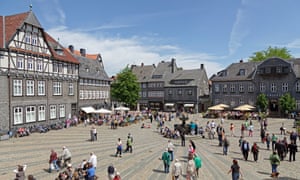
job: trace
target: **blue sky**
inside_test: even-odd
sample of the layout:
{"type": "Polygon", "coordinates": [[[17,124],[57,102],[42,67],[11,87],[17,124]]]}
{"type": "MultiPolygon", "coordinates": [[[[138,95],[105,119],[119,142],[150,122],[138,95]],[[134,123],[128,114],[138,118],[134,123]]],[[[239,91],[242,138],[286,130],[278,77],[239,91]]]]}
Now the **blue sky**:
{"type": "Polygon", "coordinates": [[[175,57],[177,65],[186,69],[192,69],[199,68],[203,63],[209,76],[225,68],[229,65],[242,59],[246,61],[254,52],[264,50],[269,46],[286,47],[294,57],[300,57],[300,26],[299,22],[300,12],[300,1],[296,0],[188,0],[154,0],[150,1],[134,0],[91,0],[85,1],[63,0],[0,0],[0,15],[10,15],[28,11],[29,5],[33,5],[33,11],[46,31],[66,47],[71,44],[75,46],[75,49],[85,48],[88,53],[101,53],[107,73],[111,76],[119,72],[127,65],[156,64],[161,61],[169,61],[175,57]]]}

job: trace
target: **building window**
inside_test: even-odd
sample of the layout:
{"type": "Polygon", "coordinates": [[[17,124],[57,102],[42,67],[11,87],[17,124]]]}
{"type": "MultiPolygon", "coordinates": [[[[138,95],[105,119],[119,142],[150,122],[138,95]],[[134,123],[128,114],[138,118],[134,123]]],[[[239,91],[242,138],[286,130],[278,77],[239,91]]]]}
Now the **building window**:
{"type": "Polygon", "coordinates": [[[34,80],[27,80],[26,83],[26,95],[29,96],[34,96],[34,80]]]}
{"type": "Polygon", "coordinates": [[[271,92],[276,92],[277,91],[277,87],[275,83],[271,83],[271,87],[270,88],[271,92]]]}
{"type": "Polygon", "coordinates": [[[288,83],[282,83],[282,91],[284,92],[288,92],[288,83]]]}
{"type": "Polygon", "coordinates": [[[260,92],[265,92],[266,91],[266,87],[264,83],[261,82],[260,85],[260,92]]]}
{"type": "Polygon", "coordinates": [[[31,44],[31,35],[28,31],[25,35],[25,43],[30,44],[31,44]]]}
{"type": "Polygon", "coordinates": [[[42,121],[46,120],[46,116],[45,118],[46,114],[46,110],[45,106],[39,106],[38,109],[38,121],[42,121]]]}
{"type": "Polygon", "coordinates": [[[61,105],[63,104],[59,105],[59,116],[60,118],[65,117],[65,105],[61,105]]]}
{"type": "Polygon", "coordinates": [[[227,84],[224,84],[223,87],[223,93],[226,93],[227,91],[227,84]]]}
{"type": "Polygon", "coordinates": [[[43,69],[43,62],[41,60],[37,60],[36,67],[37,71],[41,72],[43,69]]]}
{"type": "Polygon", "coordinates": [[[84,92],[85,91],[81,90],[79,92],[79,99],[84,99],[84,92]]]}
{"type": "Polygon", "coordinates": [[[192,95],[192,93],[193,95],[192,90],[187,90],[187,95],[192,95]]]}
{"type": "Polygon", "coordinates": [[[38,81],[38,95],[41,96],[45,95],[45,81],[38,81]]]}
{"type": "Polygon", "coordinates": [[[69,95],[74,95],[74,87],[73,83],[69,83],[69,95]]]}
{"type": "Polygon", "coordinates": [[[220,88],[219,84],[215,84],[214,88],[215,87],[214,89],[217,94],[220,90],[220,88]]]}
{"type": "Polygon", "coordinates": [[[29,58],[28,57],[27,64],[27,70],[33,70],[33,59],[29,58]]]}
{"type": "Polygon", "coordinates": [[[238,75],[241,76],[245,76],[245,69],[240,69],[238,75]]]}
{"type": "Polygon", "coordinates": [[[239,92],[244,92],[244,86],[245,85],[241,84],[239,86],[239,92]]]}
{"type": "Polygon", "coordinates": [[[54,62],[53,67],[53,73],[58,73],[58,64],[55,64],[54,62]]]}
{"type": "Polygon", "coordinates": [[[180,88],[177,92],[178,95],[182,95],[182,90],[180,88]]]}
{"type": "Polygon", "coordinates": [[[50,105],[50,119],[55,119],[56,117],[56,105],[50,105]]]}
{"type": "Polygon", "coordinates": [[[230,92],[234,93],[235,91],[235,84],[231,84],[230,87],[230,92]]]}
{"type": "Polygon", "coordinates": [[[21,107],[15,107],[14,110],[14,125],[21,124],[23,123],[23,108],[21,107]]]}
{"type": "Polygon", "coordinates": [[[27,107],[26,108],[26,121],[27,123],[36,121],[36,115],[35,106],[29,106],[27,107]]]}
{"type": "Polygon", "coordinates": [[[13,80],[13,96],[22,96],[22,80],[13,80]]]}
{"type": "Polygon", "coordinates": [[[244,100],[243,99],[239,99],[239,104],[242,104],[240,105],[244,104],[244,100]]]}
{"type": "Polygon", "coordinates": [[[62,86],[61,83],[62,82],[53,82],[53,95],[62,95],[62,90],[61,87],[62,89],[61,85],[62,86]]]}
{"type": "Polygon", "coordinates": [[[300,108],[300,100],[296,100],[296,109],[299,110],[300,108]]]}
{"type": "Polygon", "coordinates": [[[168,90],[168,95],[172,95],[173,93],[173,91],[172,90],[168,90]]]}
{"type": "Polygon", "coordinates": [[[17,62],[17,68],[20,69],[24,69],[24,58],[22,57],[18,57],[17,62]]]}
{"type": "Polygon", "coordinates": [[[296,92],[300,92],[300,82],[298,80],[296,83],[296,92]]]}
{"type": "Polygon", "coordinates": [[[248,92],[254,92],[254,85],[250,83],[248,86],[248,92]]]}

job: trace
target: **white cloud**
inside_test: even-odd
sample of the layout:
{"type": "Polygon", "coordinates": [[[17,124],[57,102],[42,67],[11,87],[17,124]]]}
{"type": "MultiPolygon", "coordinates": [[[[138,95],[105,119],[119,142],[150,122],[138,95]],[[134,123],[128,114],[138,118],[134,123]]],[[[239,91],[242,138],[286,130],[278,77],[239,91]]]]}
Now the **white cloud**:
{"type": "Polygon", "coordinates": [[[300,39],[296,39],[291,42],[283,46],[289,49],[290,48],[294,48],[299,49],[300,47],[300,39]]]}
{"type": "Polygon", "coordinates": [[[114,38],[101,36],[97,35],[97,37],[85,32],[80,32],[73,30],[68,30],[66,27],[62,26],[46,31],[55,39],[60,39],[60,43],[66,47],[73,45],[78,50],[83,47],[88,54],[100,53],[103,59],[105,69],[109,76],[114,75],[122,70],[127,65],[139,65],[142,63],[149,65],[153,64],[157,65],[157,63],[163,60],[168,61],[172,58],[176,58],[176,62],[179,67],[183,67],[185,69],[191,69],[200,68],[200,64],[204,64],[208,75],[210,76],[223,68],[223,65],[212,61],[215,60],[219,60],[223,57],[218,57],[204,53],[185,53],[181,48],[168,44],[148,45],[142,40],[145,38],[140,38],[134,37],[126,39],[124,38],[114,38]]]}

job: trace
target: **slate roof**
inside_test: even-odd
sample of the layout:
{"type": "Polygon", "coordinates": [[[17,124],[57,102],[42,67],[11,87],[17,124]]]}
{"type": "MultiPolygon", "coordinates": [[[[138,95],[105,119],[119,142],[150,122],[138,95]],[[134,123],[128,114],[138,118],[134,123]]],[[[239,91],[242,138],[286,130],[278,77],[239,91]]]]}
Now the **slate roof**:
{"type": "Polygon", "coordinates": [[[164,81],[169,77],[170,77],[172,73],[177,71],[179,69],[176,64],[175,61],[176,60],[174,60],[167,62],[163,61],[159,62],[157,66],[152,74],[152,77],[149,78],[149,81],[164,81]]]}
{"type": "Polygon", "coordinates": [[[297,78],[300,78],[300,58],[297,58],[289,60],[291,61],[293,65],[292,64],[293,70],[297,78]]]}
{"type": "Polygon", "coordinates": [[[153,73],[155,69],[155,65],[140,65],[142,66],[133,65],[131,68],[133,74],[135,74],[137,78],[138,82],[148,82],[149,79],[151,79],[152,73],[153,73]]]}
{"type": "Polygon", "coordinates": [[[214,76],[210,79],[213,81],[233,81],[250,80],[252,79],[257,67],[261,62],[240,62],[238,63],[233,63],[230,65],[225,69],[219,72],[214,76]],[[245,70],[245,75],[241,75],[240,72],[241,68],[245,70]]]}
{"type": "Polygon", "coordinates": [[[198,69],[180,70],[179,70],[175,72],[167,79],[165,83],[165,87],[169,87],[192,86],[197,86],[202,83],[205,78],[207,81],[206,73],[205,69],[200,69],[200,68],[198,69]],[[183,85],[177,84],[172,84],[171,81],[173,80],[191,80],[186,84],[181,84],[183,85]]]}
{"type": "MultiPolygon", "coordinates": [[[[77,53],[73,53],[73,57],[77,59],[80,63],[79,68],[79,76],[80,78],[84,78],[100,80],[105,80],[110,81],[110,79],[107,74],[104,68],[102,60],[98,60],[94,55],[90,55],[86,54],[86,56],[77,55],[79,54],[77,53]],[[88,70],[90,71],[86,71],[86,68],[90,69],[88,70]],[[92,59],[89,57],[92,57],[96,59],[92,59]]],[[[78,51],[73,51],[76,52],[78,51]]]]}

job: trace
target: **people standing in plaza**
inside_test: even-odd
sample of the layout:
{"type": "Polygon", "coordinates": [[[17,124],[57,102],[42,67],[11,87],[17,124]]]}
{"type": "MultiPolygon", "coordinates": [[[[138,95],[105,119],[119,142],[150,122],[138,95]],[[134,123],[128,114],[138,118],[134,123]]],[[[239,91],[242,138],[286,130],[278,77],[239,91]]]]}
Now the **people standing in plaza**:
{"type": "Polygon", "coordinates": [[[113,180],[116,174],[116,169],[113,165],[109,165],[107,169],[108,176],[108,180],[113,180]]]}
{"type": "Polygon", "coordinates": [[[181,142],[181,146],[185,146],[185,133],[183,128],[180,132],[181,142]]]}
{"type": "Polygon", "coordinates": [[[132,142],[133,138],[131,137],[130,132],[127,137],[126,146],[126,148],[124,152],[128,152],[128,150],[131,154],[132,152],[132,142]]]}
{"type": "Polygon", "coordinates": [[[71,157],[72,157],[71,153],[67,147],[65,146],[63,146],[63,149],[62,158],[64,162],[64,163],[63,167],[67,167],[67,164],[71,163],[71,157]]]}
{"type": "Polygon", "coordinates": [[[266,131],[262,128],[261,127],[260,132],[261,142],[264,143],[265,143],[266,139],[266,131]]]}
{"type": "Polygon", "coordinates": [[[279,174],[278,170],[277,169],[277,168],[280,164],[280,159],[276,152],[277,151],[273,151],[273,152],[270,156],[269,158],[271,165],[272,170],[271,177],[277,177],[279,174]]]}
{"type": "Polygon", "coordinates": [[[271,137],[269,133],[267,133],[266,136],[265,140],[266,139],[267,150],[270,150],[271,137]]]}
{"type": "Polygon", "coordinates": [[[97,165],[97,156],[93,153],[95,152],[91,152],[90,154],[90,158],[89,158],[88,162],[92,164],[95,169],[96,169],[97,165]]]}
{"type": "Polygon", "coordinates": [[[172,168],[172,175],[174,179],[175,180],[179,180],[181,175],[182,175],[182,165],[178,159],[175,159],[175,162],[172,168]]]}
{"type": "Polygon", "coordinates": [[[97,130],[93,125],[90,132],[91,134],[91,141],[96,141],[97,139],[97,130]]]}
{"type": "Polygon", "coordinates": [[[163,161],[164,167],[164,171],[165,173],[169,173],[170,161],[171,163],[170,159],[170,155],[168,151],[168,148],[166,148],[164,152],[162,154],[161,160],[163,161]]]}
{"type": "MultiPolygon", "coordinates": [[[[297,139],[298,135],[295,131],[291,131],[290,136],[290,141],[294,141],[294,142],[297,146],[297,139]]],[[[300,139],[300,136],[299,137],[300,139]]]]}
{"type": "Polygon", "coordinates": [[[243,175],[241,171],[241,169],[239,165],[237,160],[235,159],[234,159],[230,169],[228,172],[229,175],[231,172],[232,176],[232,180],[239,180],[243,175]]]}
{"type": "Polygon", "coordinates": [[[59,168],[57,164],[58,156],[56,152],[52,149],[51,148],[51,152],[49,162],[49,173],[53,172],[52,171],[52,169],[54,169],[58,171],[59,171],[59,168]]]}
{"type": "Polygon", "coordinates": [[[294,142],[293,139],[290,143],[289,145],[288,143],[289,157],[289,162],[293,161],[292,160],[292,158],[294,162],[295,160],[295,158],[297,150],[297,146],[294,142]]]}
{"type": "Polygon", "coordinates": [[[241,145],[241,148],[244,159],[246,162],[248,159],[248,155],[250,150],[249,143],[248,141],[244,140],[243,141],[241,145]]]}
{"type": "Polygon", "coordinates": [[[168,151],[170,154],[170,160],[173,161],[174,157],[174,149],[175,147],[171,141],[172,140],[168,140],[168,144],[167,145],[168,151]]]}
{"type": "Polygon", "coordinates": [[[277,143],[278,137],[273,133],[271,138],[272,144],[272,151],[276,150],[275,149],[275,144],[277,143]]]}
{"type": "Polygon", "coordinates": [[[244,123],[242,123],[241,126],[241,136],[244,137],[244,132],[246,128],[244,123]]]}
{"type": "Polygon", "coordinates": [[[222,125],[219,124],[216,129],[218,136],[219,146],[222,146],[223,142],[222,143],[223,139],[223,136],[225,132],[224,127],[223,129],[222,125]]]}
{"type": "Polygon", "coordinates": [[[186,179],[189,180],[195,180],[196,176],[196,168],[195,163],[193,157],[194,156],[191,152],[188,156],[188,160],[186,168],[186,179]]]}
{"type": "Polygon", "coordinates": [[[235,136],[234,131],[235,127],[233,123],[231,123],[230,126],[230,133],[233,138],[235,136]]]}
{"type": "Polygon", "coordinates": [[[88,167],[86,173],[87,173],[86,177],[87,175],[87,179],[85,180],[95,180],[95,167],[94,169],[93,164],[88,162],[87,165],[88,163],[88,167]]]}
{"type": "Polygon", "coordinates": [[[259,146],[257,145],[258,144],[254,142],[251,148],[251,153],[252,151],[254,161],[257,162],[258,158],[259,150],[259,146]]]}
{"type": "Polygon", "coordinates": [[[226,138],[228,137],[224,137],[223,144],[223,155],[227,155],[228,153],[228,149],[230,144],[228,139],[226,138]]]}
{"type": "Polygon", "coordinates": [[[119,154],[119,157],[122,157],[122,142],[120,138],[118,138],[117,144],[117,148],[116,155],[114,156],[118,157],[119,154]]]}

